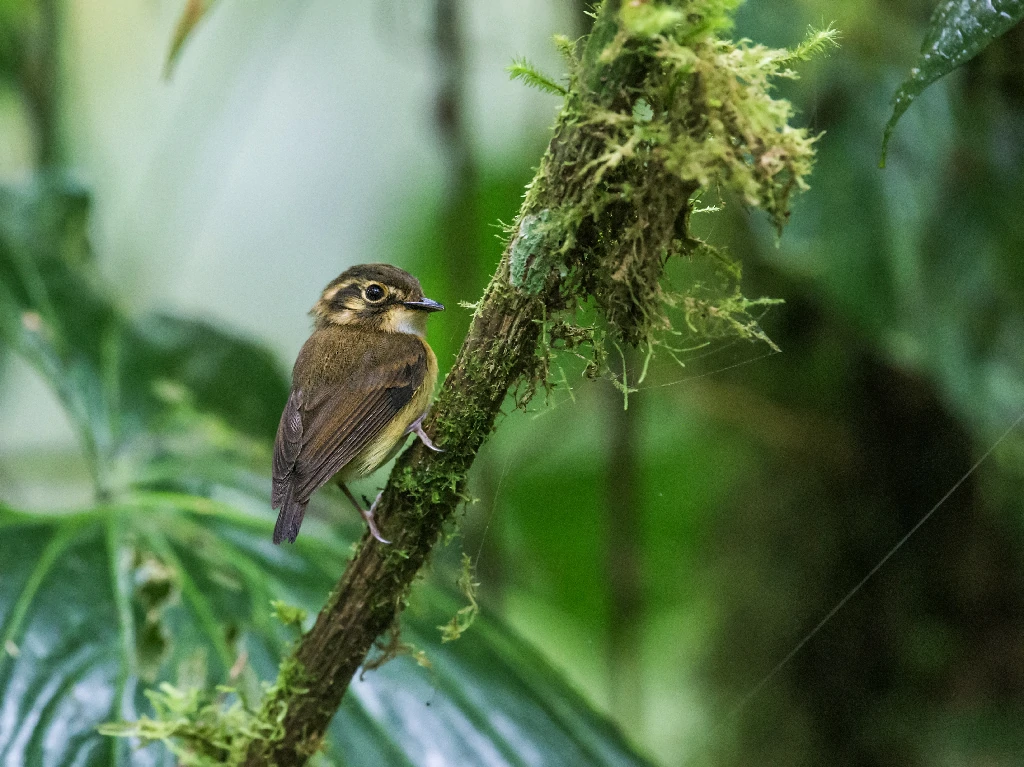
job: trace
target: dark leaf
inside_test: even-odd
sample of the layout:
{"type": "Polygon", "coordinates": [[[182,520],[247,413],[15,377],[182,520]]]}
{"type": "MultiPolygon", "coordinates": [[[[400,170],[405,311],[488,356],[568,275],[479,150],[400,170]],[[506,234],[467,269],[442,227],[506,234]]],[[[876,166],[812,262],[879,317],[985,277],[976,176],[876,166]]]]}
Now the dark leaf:
{"type": "Polygon", "coordinates": [[[900,118],[919,94],[932,83],[967,62],[1024,18],[1024,0],[943,0],[933,13],[917,64],[893,97],[893,112],[886,126],[883,138],[882,161],[883,166],[890,136],[900,118]]]}
{"type": "Polygon", "coordinates": [[[152,392],[144,389],[156,382],[172,382],[185,386],[197,411],[215,413],[235,430],[254,437],[272,440],[276,430],[280,412],[288,396],[288,384],[278,363],[266,349],[244,339],[234,336],[203,321],[163,315],[149,315],[134,324],[126,341],[124,371],[139,381],[133,392],[139,398],[137,403],[126,403],[127,409],[144,409],[152,404],[152,392]]]}
{"type": "Polygon", "coordinates": [[[0,188],[0,338],[32,363],[57,392],[95,461],[102,466],[114,459],[115,453],[140,433],[162,425],[183,408],[220,417],[235,431],[269,440],[276,430],[277,414],[287,396],[287,383],[278,364],[265,349],[204,322],[159,315],[135,320],[124,315],[96,276],[86,238],[87,197],[80,191],[51,181],[20,188],[0,188]]]}

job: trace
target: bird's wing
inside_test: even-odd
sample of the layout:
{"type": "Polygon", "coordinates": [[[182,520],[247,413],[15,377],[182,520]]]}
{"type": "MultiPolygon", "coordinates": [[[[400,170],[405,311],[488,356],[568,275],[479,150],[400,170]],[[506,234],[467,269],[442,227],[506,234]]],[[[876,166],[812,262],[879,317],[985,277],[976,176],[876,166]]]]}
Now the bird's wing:
{"type": "MultiPolygon", "coordinates": [[[[369,345],[332,345],[329,351],[329,366],[315,387],[305,392],[295,381],[280,424],[274,451],[274,501],[283,500],[287,493],[303,505],[312,494],[372,442],[409,402],[424,380],[427,368],[426,352],[419,339],[401,334],[379,333],[369,345]],[[352,346],[362,346],[365,351],[351,352],[352,346]]],[[[319,351],[315,348],[302,350],[316,360],[319,351]]]]}
{"type": "Polygon", "coordinates": [[[302,412],[303,394],[301,389],[292,388],[280,421],[275,441],[272,469],[273,482],[272,493],[272,508],[283,508],[291,491],[290,475],[301,450],[303,431],[302,412]]]}

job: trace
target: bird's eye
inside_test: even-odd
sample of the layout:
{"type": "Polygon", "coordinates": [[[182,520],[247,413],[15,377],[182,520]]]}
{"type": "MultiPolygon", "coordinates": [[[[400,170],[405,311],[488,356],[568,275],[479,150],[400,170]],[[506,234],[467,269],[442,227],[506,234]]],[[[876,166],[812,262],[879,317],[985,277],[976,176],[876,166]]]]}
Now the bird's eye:
{"type": "Polygon", "coordinates": [[[384,288],[376,284],[371,284],[364,289],[364,296],[366,300],[375,303],[380,301],[384,298],[385,294],[384,288]]]}

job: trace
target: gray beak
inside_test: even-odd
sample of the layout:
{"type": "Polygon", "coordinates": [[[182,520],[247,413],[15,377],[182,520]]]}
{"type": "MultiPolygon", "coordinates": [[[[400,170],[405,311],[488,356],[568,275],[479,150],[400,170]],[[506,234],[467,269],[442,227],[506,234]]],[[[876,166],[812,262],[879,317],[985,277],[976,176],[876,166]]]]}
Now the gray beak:
{"type": "Polygon", "coordinates": [[[423,298],[416,301],[406,301],[402,303],[406,308],[428,312],[443,311],[445,307],[440,303],[428,298],[423,298]]]}

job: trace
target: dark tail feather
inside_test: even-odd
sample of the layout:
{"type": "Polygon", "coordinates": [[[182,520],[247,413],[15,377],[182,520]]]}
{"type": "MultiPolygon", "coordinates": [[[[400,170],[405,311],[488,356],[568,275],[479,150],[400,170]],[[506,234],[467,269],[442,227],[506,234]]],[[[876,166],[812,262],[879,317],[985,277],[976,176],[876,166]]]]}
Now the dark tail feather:
{"type": "Polygon", "coordinates": [[[308,502],[304,503],[293,499],[291,488],[287,488],[280,498],[275,498],[274,508],[280,508],[273,534],[273,543],[278,544],[285,540],[293,544],[299,532],[304,516],[308,502]]]}

